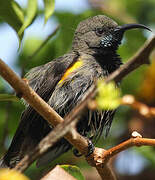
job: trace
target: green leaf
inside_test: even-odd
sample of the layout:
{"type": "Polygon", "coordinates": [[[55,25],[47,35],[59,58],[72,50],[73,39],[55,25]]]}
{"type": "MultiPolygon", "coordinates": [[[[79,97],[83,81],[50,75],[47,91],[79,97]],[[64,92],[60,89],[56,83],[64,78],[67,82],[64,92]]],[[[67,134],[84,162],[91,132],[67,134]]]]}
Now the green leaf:
{"type": "Polygon", "coordinates": [[[85,180],[81,172],[80,173],[80,169],[76,166],[66,165],[61,165],[60,167],[62,168],[74,177],[78,180],[85,180]]]}
{"type": "Polygon", "coordinates": [[[44,0],[45,14],[45,21],[44,19],[45,23],[45,25],[47,21],[53,13],[54,12],[55,4],[55,0],[44,0]]]}
{"type": "Polygon", "coordinates": [[[26,28],[27,27],[31,24],[36,14],[37,10],[37,0],[28,0],[28,3],[26,11],[26,16],[23,24],[18,33],[19,35],[20,37],[26,28]]]}
{"type": "MultiPolygon", "coordinates": [[[[22,25],[24,21],[24,14],[22,9],[21,8],[15,1],[11,0],[0,0],[0,17],[3,21],[7,22],[18,34],[18,32],[22,25]]],[[[23,35],[24,34],[20,34],[21,35],[18,35],[20,41],[22,39],[23,35]]]]}
{"type": "Polygon", "coordinates": [[[0,94],[0,101],[19,101],[19,100],[15,95],[5,94],[0,94]]]}
{"type": "Polygon", "coordinates": [[[101,109],[111,110],[116,109],[120,104],[120,91],[116,86],[114,82],[111,82],[107,84],[103,82],[105,81],[103,80],[99,80],[97,86],[98,93],[96,97],[96,101],[97,103],[98,109],[103,110],[101,109]]]}

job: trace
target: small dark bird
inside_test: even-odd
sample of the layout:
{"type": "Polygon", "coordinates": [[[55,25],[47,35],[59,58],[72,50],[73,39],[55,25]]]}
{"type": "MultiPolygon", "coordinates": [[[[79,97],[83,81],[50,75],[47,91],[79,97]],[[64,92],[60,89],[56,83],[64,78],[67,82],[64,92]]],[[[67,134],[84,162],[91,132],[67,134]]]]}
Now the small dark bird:
{"type": "MultiPolygon", "coordinates": [[[[119,68],[122,63],[120,58],[116,51],[121,43],[122,38],[125,31],[134,28],[141,28],[149,30],[146,26],[139,24],[128,24],[121,26],[111,19],[103,15],[99,15],[87,19],[81,22],[78,26],[75,32],[71,50],[66,54],[44,65],[32,69],[26,76],[29,82],[29,84],[38,94],[41,97],[61,116],[63,117],[69,113],[80,101],[84,94],[94,81],[94,79],[98,79],[102,77],[106,77],[118,68],[119,68]]],[[[42,118],[31,106],[27,105],[26,109],[22,114],[20,123],[10,146],[4,157],[2,157],[0,163],[1,167],[8,167],[12,168],[30,151],[52,130],[47,121],[42,118]]],[[[101,135],[104,128],[107,136],[113,119],[115,110],[103,111],[93,111],[87,110],[81,117],[77,124],[77,131],[83,136],[96,142],[101,135]]],[[[72,148],[72,146],[63,137],[46,153],[39,159],[38,164],[40,165],[49,162],[58,157],[58,156],[72,148]]]]}

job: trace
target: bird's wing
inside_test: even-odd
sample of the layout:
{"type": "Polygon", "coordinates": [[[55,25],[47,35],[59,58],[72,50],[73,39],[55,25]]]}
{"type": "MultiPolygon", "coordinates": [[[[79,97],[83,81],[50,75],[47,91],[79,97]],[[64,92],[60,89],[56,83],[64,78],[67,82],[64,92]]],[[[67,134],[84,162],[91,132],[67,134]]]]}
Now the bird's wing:
{"type": "Polygon", "coordinates": [[[35,89],[33,90],[38,91],[43,84],[47,81],[49,74],[51,79],[52,77],[52,81],[55,81],[56,83],[57,78],[61,78],[62,75],[69,66],[73,63],[77,56],[74,54],[67,54],[54,60],[46,64],[32,68],[25,76],[25,77],[28,81],[28,82],[32,89],[35,89]],[[46,77],[45,75],[46,73],[46,77]]]}
{"type": "MultiPolygon", "coordinates": [[[[46,121],[30,106],[29,105],[23,113],[22,112],[21,120],[11,144],[6,154],[1,160],[0,165],[2,166],[6,166],[13,167],[23,158],[25,154],[32,150],[39,142],[42,138],[46,136],[47,134],[51,129],[46,121]]],[[[66,70],[73,62],[77,57],[73,54],[68,54],[66,55],[61,57],[39,68],[37,67],[31,70],[27,75],[29,82],[30,85],[37,93],[40,96],[47,102],[53,92],[54,89],[56,85],[59,81],[66,70]]]]}

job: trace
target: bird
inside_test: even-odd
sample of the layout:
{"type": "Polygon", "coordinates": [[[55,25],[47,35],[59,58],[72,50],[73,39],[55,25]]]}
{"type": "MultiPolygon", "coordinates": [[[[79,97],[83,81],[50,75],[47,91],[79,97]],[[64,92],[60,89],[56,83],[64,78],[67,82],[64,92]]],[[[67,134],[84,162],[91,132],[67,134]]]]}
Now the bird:
{"type": "MultiPolygon", "coordinates": [[[[33,90],[45,101],[62,117],[66,116],[81,100],[84,95],[94,82],[95,79],[105,78],[121,66],[122,62],[121,57],[117,54],[117,50],[126,31],[131,29],[138,28],[149,30],[149,28],[141,24],[125,24],[120,26],[112,19],[104,15],[99,15],[90,17],[80,22],[75,31],[70,51],[62,56],[55,59],[43,65],[31,69],[25,76],[33,90]]],[[[19,162],[28,152],[33,150],[37,145],[53,128],[52,126],[48,124],[46,120],[34,110],[31,106],[27,104],[25,109],[22,114],[19,124],[10,146],[5,154],[0,161],[0,167],[14,168],[19,162]]],[[[109,132],[112,122],[116,110],[97,110],[93,111],[88,109],[84,114],[82,114],[76,126],[77,130],[81,135],[95,143],[105,131],[105,137],[109,132]]],[[[66,139],[62,138],[41,157],[39,159],[37,163],[39,165],[43,165],[55,159],[62,154],[68,151],[72,146],[66,139]]]]}

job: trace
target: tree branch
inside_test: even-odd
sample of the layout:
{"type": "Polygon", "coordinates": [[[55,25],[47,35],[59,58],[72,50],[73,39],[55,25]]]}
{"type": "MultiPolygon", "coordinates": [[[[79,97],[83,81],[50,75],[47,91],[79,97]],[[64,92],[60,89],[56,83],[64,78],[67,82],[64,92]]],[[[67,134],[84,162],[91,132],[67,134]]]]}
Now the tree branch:
{"type": "MultiPolygon", "coordinates": [[[[99,167],[104,167],[104,166],[109,160],[110,159],[117,154],[131,147],[136,146],[140,147],[141,146],[155,146],[155,139],[143,138],[142,138],[138,136],[134,138],[133,137],[123,142],[118,145],[107,150],[104,150],[100,148],[97,148],[96,151],[100,151],[100,153],[96,153],[95,151],[95,155],[92,155],[93,159],[95,157],[97,159],[96,162],[99,167]]],[[[89,158],[92,158],[90,157],[88,157],[88,162],[89,160],[89,158]]]]}
{"type": "Polygon", "coordinates": [[[139,112],[139,114],[140,114],[145,117],[147,118],[151,118],[155,117],[155,107],[150,107],[145,104],[138,101],[133,97],[135,96],[130,95],[126,95],[122,97],[121,104],[124,105],[128,105],[130,106],[139,112]]]}

